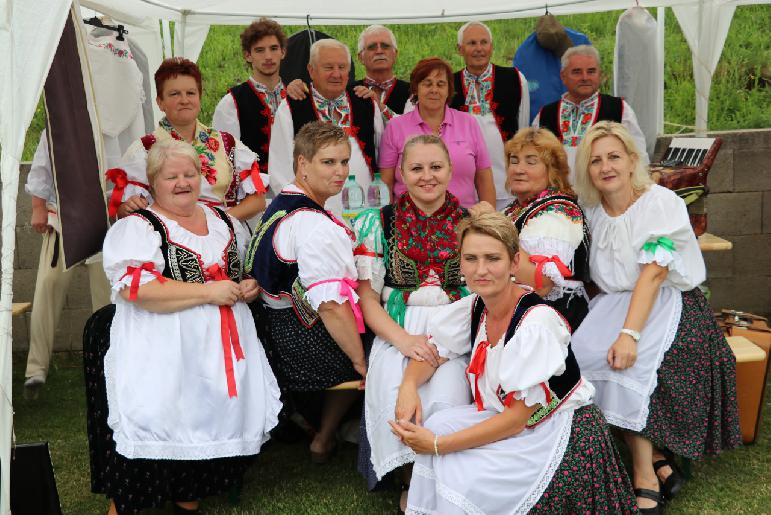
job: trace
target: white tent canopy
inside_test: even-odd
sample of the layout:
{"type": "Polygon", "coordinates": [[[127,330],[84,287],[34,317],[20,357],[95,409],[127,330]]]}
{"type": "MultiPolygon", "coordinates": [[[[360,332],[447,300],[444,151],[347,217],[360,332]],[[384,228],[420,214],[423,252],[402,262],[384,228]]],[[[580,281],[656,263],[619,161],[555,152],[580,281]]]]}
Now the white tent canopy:
{"type": "MultiPolygon", "coordinates": [[[[320,24],[421,23],[537,17],[543,14],[547,4],[550,14],[563,15],[626,9],[638,3],[631,0],[477,0],[472,5],[462,0],[391,0],[387,2],[366,3],[358,0],[267,2],[251,0],[81,0],[80,5],[110,16],[117,22],[125,24],[147,55],[152,68],[158,65],[164,53],[159,27],[161,21],[167,29],[169,20],[176,23],[175,54],[197,58],[211,24],[244,25],[261,16],[268,16],[286,24],[320,24]]],[[[0,84],[0,175],[2,179],[2,275],[0,279],[0,475],[0,514],[9,514],[9,467],[12,424],[11,385],[11,317],[13,262],[19,166],[26,131],[30,123],[70,8],[79,9],[78,0],[0,0],[0,67],[5,75],[0,84]]],[[[707,109],[711,78],[720,56],[735,7],[741,5],[767,3],[771,0],[644,0],[639,3],[644,7],[672,7],[693,53],[696,88],[697,129],[707,129],[707,109]]]]}

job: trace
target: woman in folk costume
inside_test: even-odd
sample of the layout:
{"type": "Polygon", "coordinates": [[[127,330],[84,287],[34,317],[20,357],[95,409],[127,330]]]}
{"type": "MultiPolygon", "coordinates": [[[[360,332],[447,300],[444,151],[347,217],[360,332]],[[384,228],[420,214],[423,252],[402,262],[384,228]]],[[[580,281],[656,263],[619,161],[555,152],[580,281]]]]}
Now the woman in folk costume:
{"type": "Polygon", "coordinates": [[[535,288],[536,292],[560,312],[570,325],[572,331],[576,330],[588,312],[588,300],[583,283],[589,279],[589,236],[583,213],[568,182],[568,169],[566,153],[560,141],[547,129],[523,128],[504,145],[508,166],[507,188],[516,199],[502,212],[510,218],[518,231],[520,251],[522,258],[518,280],[535,288]]]}
{"type": "Polygon", "coordinates": [[[223,492],[240,482],[244,471],[269,436],[281,408],[279,388],[257,334],[248,303],[259,295],[255,280],[241,278],[241,266],[249,236],[240,223],[220,209],[199,203],[201,164],[196,151],[188,144],[169,139],[155,144],[149,153],[147,177],[155,203],[118,221],[107,233],[103,249],[105,270],[112,285],[114,304],[101,309],[90,319],[85,331],[84,358],[88,407],[88,424],[93,492],[104,493],[112,500],[110,513],[133,513],[175,501],[175,513],[197,513],[199,499],[223,492]]]}
{"type": "Polygon", "coordinates": [[[670,459],[670,452],[695,460],[740,445],[736,397],[735,359],[698,285],[705,279],[705,265],[682,199],[668,189],[653,184],[641,163],[640,152],[627,130],[616,122],[600,122],[588,131],[578,151],[576,187],[584,207],[592,238],[590,257],[591,277],[602,292],[591,301],[589,314],[574,335],[573,348],[584,375],[596,385],[596,401],[610,424],[623,429],[632,454],[638,505],[643,513],[659,513],[662,506],[661,494],[671,498],[682,488],[683,480],[670,459]]]}
{"type": "Polygon", "coordinates": [[[294,140],[294,182],[286,185],[271,203],[257,226],[247,254],[245,272],[255,278],[261,290],[257,308],[261,310],[258,322],[264,331],[269,358],[286,399],[297,402],[297,411],[304,415],[316,404],[321,407],[318,429],[310,445],[311,460],[317,463],[326,463],[336,447],[336,430],[347,411],[360,396],[360,392],[348,390],[325,391],[331,387],[344,382],[363,379],[366,374],[365,357],[360,335],[365,330],[356,292],[356,269],[353,256],[355,238],[352,231],[323,207],[329,198],[340,193],[348,176],[351,148],[348,136],[343,128],[319,121],[305,124],[294,140]]]}
{"type": "Polygon", "coordinates": [[[201,165],[200,201],[212,206],[220,206],[238,220],[248,220],[265,208],[264,194],[266,190],[254,153],[228,133],[209,128],[198,121],[202,89],[201,72],[196,64],[184,58],[177,57],[164,60],[154,75],[158,94],[156,102],[165,115],[155,132],[144,136],[130,146],[123,157],[121,166],[107,171],[106,178],[113,184],[108,207],[110,216],[121,218],[136,210],[145,208],[153,201],[146,174],[147,153],[157,142],[172,139],[189,142],[197,152],[201,165]]]}
{"type": "MultiPolygon", "coordinates": [[[[366,323],[376,334],[369,360],[365,397],[366,434],[371,450],[367,448],[363,460],[368,477],[372,486],[388,472],[414,461],[415,453],[392,434],[386,422],[393,416],[403,370],[411,359],[438,365],[436,349],[426,341],[426,325],[439,306],[446,305],[468,294],[460,275],[455,229],[466,213],[455,196],[447,191],[452,172],[448,150],[439,136],[418,134],[407,141],[402,152],[402,176],[407,189],[394,203],[379,210],[371,210],[359,215],[354,224],[358,244],[354,252],[359,278],[358,292],[366,323]]],[[[420,388],[424,417],[447,407],[468,404],[470,396],[463,377],[468,357],[458,357],[440,368],[430,381],[420,388]]],[[[405,484],[409,484],[409,468],[404,473],[405,484]]]]}
{"type": "Polygon", "coordinates": [[[534,513],[627,513],[635,511],[633,492],[600,409],[592,404],[593,386],[583,378],[570,347],[570,331],[562,316],[529,288],[513,282],[522,261],[515,229],[508,218],[496,212],[472,215],[457,227],[461,270],[473,294],[437,311],[426,328],[443,361],[471,352],[471,360],[466,372],[474,401],[470,404],[440,410],[420,425],[420,400],[416,389],[447,363],[435,370],[430,364],[414,360],[407,366],[397,402],[393,431],[417,453],[409,494],[407,513],[475,514],[534,513]]]}

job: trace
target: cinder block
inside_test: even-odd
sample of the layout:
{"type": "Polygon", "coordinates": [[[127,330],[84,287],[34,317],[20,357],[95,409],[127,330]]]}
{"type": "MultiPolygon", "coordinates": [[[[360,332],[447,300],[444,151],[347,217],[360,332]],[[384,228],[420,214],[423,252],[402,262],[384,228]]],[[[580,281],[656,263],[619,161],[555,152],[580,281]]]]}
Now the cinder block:
{"type": "Polygon", "coordinates": [[[33,302],[36,274],[36,270],[30,269],[20,269],[14,271],[13,284],[13,300],[16,302],[33,302]]]}
{"type": "Polygon", "coordinates": [[[652,160],[654,162],[659,161],[663,155],[664,151],[668,148],[672,138],[668,136],[659,136],[657,140],[654,150],[654,154],[652,160]]]}
{"type": "Polygon", "coordinates": [[[37,269],[40,255],[42,240],[42,236],[33,230],[29,225],[22,227],[16,227],[15,268],[24,269],[37,269]]]}
{"type": "Polygon", "coordinates": [[[711,305],[715,311],[725,308],[736,309],[762,315],[768,315],[771,308],[771,278],[767,276],[756,276],[746,275],[729,278],[710,278],[707,282],[712,294],[710,301],[711,305]]]}
{"type": "Polygon", "coordinates": [[[21,315],[12,317],[12,351],[24,351],[28,350],[29,344],[29,314],[27,313],[21,315]]]}
{"type": "Polygon", "coordinates": [[[755,234],[757,235],[735,236],[732,237],[734,260],[734,268],[737,274],[742,275],[767,275],[771,274],[771,234],[755,234]]]}
{"type": "Polygon", "coordinates": [[[89,282],[87,270],[85,266],[78,266],[71,271],[72,276],[67,295],[65,306],[68,309],[90,309],[91,307],[89,282]]]}
{"type": "Polygon", "coordinates": [[[771,164],[768,159],[771,155],[771,149],[765,148],[755,148],[757,149],[735,150],[733,154],[734,166],[734,191],[766,191],[771,190],[771,164]]]}
{"type": "Polygon", "coordinates": [[[717,278],[730,277],[734,275],[734,253],[733,249],[728,251],[722,251],[704,252],[703,255],[707,270],[707,277],[717,278]]]}
{"type": "Polygon", "coordinates": [[[734,154],[732,149],[728,148],[722,147],[718,153],[714,163],[709,172],[707,182],[711,193],[731,192],[734,188],[734,154]]]}
{"type": "Polygon", "coordinates": [[[769,143],[769,134],[771,134],[771,130],[765,129],[759,129],[755,130],[745,130],[733,132],[730,138],[727,134],[720,134],[721,137],[724,138],[724,142],[730,142],[731,147],[737,150],[748,149],[759,149],[771,146],[769,143]]]}
{"type": "Polygon", "coordinates": [[[711,194],[706,197],[706,201],[708,216],[708,231],[721,237],[736,235],[757,234],[761,233],[761,208],[762,192],[749,192],[747,193],[729,193],[711,194]]]}
{"type": "Polygon", "coordinates": [[[771,191],[767,191],[763,193],[762,214],[762,229],[764,233],[771,233],[771,191]]]}

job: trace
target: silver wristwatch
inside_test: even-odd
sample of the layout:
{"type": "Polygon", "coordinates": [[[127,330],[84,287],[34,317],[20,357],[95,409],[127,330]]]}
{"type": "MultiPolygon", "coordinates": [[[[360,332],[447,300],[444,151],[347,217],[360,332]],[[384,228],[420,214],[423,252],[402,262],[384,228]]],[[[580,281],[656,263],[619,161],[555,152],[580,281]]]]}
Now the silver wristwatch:
{"type": "Polygon", "coordinates": [[[625,334],[630,336],[636,343],[640,340],[641,336],[640,332],[636,331],[632,329],[624,328],[620,329],[620,334],[625,334]]]}

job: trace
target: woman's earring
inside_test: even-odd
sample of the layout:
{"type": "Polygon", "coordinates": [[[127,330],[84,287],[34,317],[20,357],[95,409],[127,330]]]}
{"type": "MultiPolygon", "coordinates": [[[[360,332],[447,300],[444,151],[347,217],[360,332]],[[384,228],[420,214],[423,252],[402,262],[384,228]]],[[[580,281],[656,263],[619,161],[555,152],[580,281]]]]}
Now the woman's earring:
{"type": "Polygon", "coordinates": [[[466,279],[464,275],[461,275],[460,277],[460,281],[464,283],[466,282],[466,279]]]}
{"type": "Polygon", "coordinates": [[[303,177],[303,181],[307,181],[308,177],[307,174],[304,174],[303,177]]]}
{"type": "Polygon", "coordinates": [[[510,277],[510,281],[512,282],[516,282],[516,279],[514,275],[512,274],[510,277]]]}

